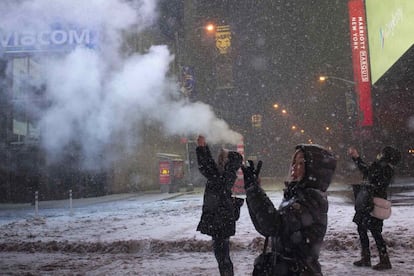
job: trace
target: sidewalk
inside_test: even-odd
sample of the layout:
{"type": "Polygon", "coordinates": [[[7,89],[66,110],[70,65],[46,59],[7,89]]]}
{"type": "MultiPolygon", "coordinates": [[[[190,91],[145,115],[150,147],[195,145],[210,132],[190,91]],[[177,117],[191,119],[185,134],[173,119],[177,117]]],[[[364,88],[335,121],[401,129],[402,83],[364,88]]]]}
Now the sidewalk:
{"type": "MultiPolygon", "coordinates": [[[[159,190],[151,190],[139,193],[131,193],[113,194],[104,196],[84,198],[72,199],[72,207],[74,208],[97,204],[143,197],[147,197],[148,200],[155,201],[172,199],[187,194],[202,194],[204,191],[204,186],[196,186],[193,191],[187,191],[183,188],[178,193],[163,193],[159,190]]],[[[391,191],[394,192],[409,190],[414,190],[414,178],[405,177],[407,178],[396,178],[391,186],[391,191]]],[[[56,208],[69,208],[69,198],[67,199],[43,201],[39,201],[39,208],[45,209],[56,208]]],[[[275,179],[265,179],[262,182],[262,186],[265,191],[272,192],[276,192],[284,189],[283,182],[279,179],[275,179]]],[[[350,194],[352,193],[352,189],[351,185],[341,183],[336,181],[331,184],[327,192],[335,194],[339,193],[350,194]]],[[[34,209],[34,206],[30,203],[0,203],[0,210],[17,210],[34,209]]]]}
{"type": "MultiPolygon", "coordinates": [[[[179,192],[173,193],[164,193],[157,189],[138,193],[128,193],[114,194],[96,197],[80,198],[72,199],[72,207],[75,208],[91,205],[125,200],[130,200],[138,198],[147,198],[148,201],[156,201],[167,200],[179,197],[183,195],[192,194],[204,194],[204,186],[196,186],[193,191],[187,191],[183,187],[179,192]]],[[[66,199],[39,201],[39,209],[65,208],[69,208],[70,202],[69,198],[66,199]]],[[[0,203],[0,211],[13,210],[24,210],[33,209],[36,207],[30,203],[0,203]]],[[[281,185],[270,182],[266,182],[262,187],[267,191],[279,191],[283,189],[281,185]]]]}
{"type": "MultiPolygon", "coordinates": [[[[112,202],[122,200],[127,200],[135,198],[143,197],[147,197],[148,200],[155,201],[171,199],[180,196],[184,194],[195,193],[193,192],[164,193],[162,193],[158,190],[151,190],[146,192],[138,193],[130,193],[114,194],[97,197],[93,197],[72,199],[72,208],[82,207],[95,204],[112,202]]],[[[69,208],[70,202],[69,198],[67,199],[58,200],[38,201],[39,208],[43,209],[60,208],[69,208]]],[[[5,210],[18,210],[33,209],[36,207],[30,203],[0,203],[0,211],[5,210]]]]}

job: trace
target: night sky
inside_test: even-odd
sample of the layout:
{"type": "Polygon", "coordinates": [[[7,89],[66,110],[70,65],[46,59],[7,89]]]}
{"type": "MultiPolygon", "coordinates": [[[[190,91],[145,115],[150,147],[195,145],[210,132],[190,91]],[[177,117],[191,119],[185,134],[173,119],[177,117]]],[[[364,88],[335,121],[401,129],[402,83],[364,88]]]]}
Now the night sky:
{"type": "Polygon", "coordinates": [[[221,57],[214,56],[211,50],[214,46],[214,42],[201,35],[197,36],[192,51],[198,82],[198,99],[210,104],[220,110],[225,110],[223,117],[238,127],[246,136],[249,149],[260,158],[265,158],[279,151],[281,155],[286,155],[296,142],[307,142],[309,138],[318,143],[331,143],[324,132],[324,127],[329,125],[334,132],[339,120],[346,115],[338,113],[345,110],[344,93],[350,89],[348,84],[339,82],[322,84],[317,81],[321,74],[337,76],[352,80],[352,65],[349,35],[347,1],[337,1],[327,0],[319,1],[301,0],[299,1],[224,1],[197,1],[193,18],[184,20],[184,25],[189,24],[199,25],[208,22],[218,22],[222,25],[230,25],[232,33],[232,50],[231,55],[233,66],[234,89],[226,91],[215,89],[214,77],[214,60],[221,57]],[[262,114],[263,124],[261,129],[251,129],[251,114],[262,114]],[[288,110],[289,116],[281,117],[273,107],[273,102],[288,110]],[[292,137],[291,124],[305,130],[306,135],[292,137]]]}
{"type": "MultiPolygon", "coordinates": [[[[219,116],[223,117],[234,128],[245,136],[246,151],[259,158],[269,158],[272,163],[276,155],[286,156],[294,144],[311,141],[329,147],[344,157],[348,145],[361,145],[359,136],[357,99],[354,87],[349,81],[353,82],[352,55],[350,43],[348,0],[244,1],[246,0],[208,1],[186,1],[174,0],[162,2],[168,14],[174,14],[176,30],[181,38],[180,58],[185,64],[193,67],[196,80],[196,99],[210,104],[219,116]],[[229,59],[232,65],[234,88],[226,90],[217,89],[218,70],[217,63],[223,62],[223,57],[217,54],[214,43],[214,36],[203,33],[202,26],[208,23],[214,23],[220,25],[230,25],[232,35],[229,59]],[[260,114],[262,118],[262,128],[253,128],[251,124],[252,114],[260,114]],[[332,78],[323,83],[318,81],[320,75],[329,75],[348,80],[347,82],[332,78]],[[292,125],[305,132],[300,134],[291,130],[292,125]],[[282,116],[280,112],[284,107],[288,112],[288,116],[282,116]],[[279,111],[273,108],[274,103],[279,104],[279,111]]],[[[409,145],[409,128],[405,125],[411,113],[408,103],[412,102],[411,81],[410,57],[408,57],[386,75],[372,91],[374,115],[374,134],[363,147],[371,147],[374,151],[384,143],[409,145]]]]}

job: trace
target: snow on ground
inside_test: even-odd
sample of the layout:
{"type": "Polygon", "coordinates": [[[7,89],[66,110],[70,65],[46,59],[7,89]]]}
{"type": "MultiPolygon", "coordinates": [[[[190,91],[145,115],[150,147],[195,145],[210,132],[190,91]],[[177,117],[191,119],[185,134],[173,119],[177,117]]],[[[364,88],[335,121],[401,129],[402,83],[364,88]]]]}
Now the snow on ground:
{"type": "MultiPolygon", "coordinates": [[[[104,197],[74,200],[71,214],[68,201],[39,202],[39,215],[35,217],[34,207],[28,204],[0,205],[0,275],[218,275],[217,263],[212,252],[210,238],[195,231],[201,214],[202,198],[202,191],[193,193],[179,194],[133,194],[113,195],[104,197]]],[[[368,268],[356,268],[351,263],[359,258],[359,243],[355,225],[352,221],[354,210],[351,200],[342,193],[331,193],[329,197],[330,204],[328,229],[320,259],[325,275],[414,275],[414,223],[411,206],[399,205],[393,207],[393,216],[385,222],[383,233],[388,245],[393,269],[383,272],[378,272],[368,268]]],[[[235,275],[251,275],[254,259],[260,252],[263,239],[255,230],[250,220],[246,205],[243,205],[236,235],[232,239],[231,254],[235,269],[235,275]]],[[[277,207],[283,195],[280,190],[274,189],[267,192],[277,207]]],[[[378,255],[373,241],[370,236],[374,264],[378,262],[378,255]]]]}

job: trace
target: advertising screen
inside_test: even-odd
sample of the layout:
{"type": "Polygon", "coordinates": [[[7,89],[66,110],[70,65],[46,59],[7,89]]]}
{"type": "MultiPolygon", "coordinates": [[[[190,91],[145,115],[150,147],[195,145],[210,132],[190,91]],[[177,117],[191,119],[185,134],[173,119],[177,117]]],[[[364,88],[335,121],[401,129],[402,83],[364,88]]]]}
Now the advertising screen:
{"type": "Polygon", "coordinates": [[[0,28],[0,56],[4,54],[10,55],[11,54],[62,51],[69,51],[78,46],[84,46],[90,48],[96,48],[98,41],[98,33],[93,30],[85,28],[79,28],[69,25],[64,28],[57,24],[53,24],[49,29],[41,30],[22,29],[20,30],[7,30],[0,28]]]}
{"type": "Polygon", "coordinates": [[[365,2],[370,59],[371,71],[371,79],[373,85],[395,63],[414,43],[414,0],[366,0],[365,2]]]}

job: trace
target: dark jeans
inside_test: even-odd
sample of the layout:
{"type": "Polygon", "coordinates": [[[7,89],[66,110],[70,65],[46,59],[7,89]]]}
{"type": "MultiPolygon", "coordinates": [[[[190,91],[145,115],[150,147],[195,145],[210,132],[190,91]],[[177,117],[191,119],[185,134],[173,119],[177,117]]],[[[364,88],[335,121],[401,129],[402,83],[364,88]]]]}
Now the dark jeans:
{"type": "Polygon", "coordinates": [[[224,238],[217,237],[213,238],[213,246],[215,257],[218,263],[220,274],[220,275],[233,276],[233,266],[232,262],[230,258],[230,243],[229,238],[224,238]]]}
{"type": "MultiPolygon", "coordinates": [[[[382,236],[381,231],[382,233],[382,228],[370,227],[369,229],[374,239],[379,252],[379,254],[386,254],[387,250],[386,248],[386,244],[382,236]]],[[[362,250],[365,251],[369,252],[369,243],[368,232],[368,228],[365,224],[361,224],[359,225],[358,226],[358,231],[360,239],[362,250]]]]}

